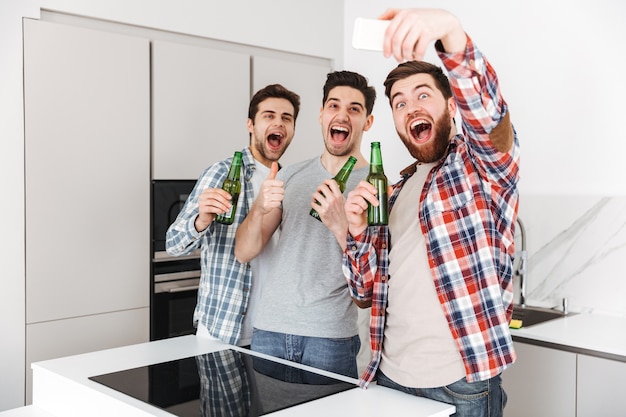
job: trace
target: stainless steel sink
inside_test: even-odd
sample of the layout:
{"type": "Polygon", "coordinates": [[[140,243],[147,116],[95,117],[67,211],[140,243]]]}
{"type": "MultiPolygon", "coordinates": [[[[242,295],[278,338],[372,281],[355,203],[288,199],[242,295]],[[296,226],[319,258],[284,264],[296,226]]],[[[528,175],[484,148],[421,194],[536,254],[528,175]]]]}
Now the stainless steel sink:
{"type": "Polygon", "coordinates": [[[557,310],[539,307],[524,306],[515,304],[513,310],[513,319],[522,320],[522,327],[527,327],[545,322],[566,316],[563,312],[557,310]]]}

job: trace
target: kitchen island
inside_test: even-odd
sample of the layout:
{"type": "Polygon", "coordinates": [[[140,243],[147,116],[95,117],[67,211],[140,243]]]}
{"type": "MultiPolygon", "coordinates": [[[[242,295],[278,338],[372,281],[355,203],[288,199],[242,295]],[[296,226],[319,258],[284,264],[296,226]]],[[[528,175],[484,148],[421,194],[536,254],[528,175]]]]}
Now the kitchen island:
{"type": "Polygon", "coordinates": [[[270,413],[278,417],[288,416],[351,415],[378,417],[385,415],[404,416],[444,417],[453,414],[455,410],[453,406],[409,395],[373,384],[366,390],[355,387],[357,380],[280,360],[214,341],[198,338],[192,335],[180,337],[40,362],[33,364],[33,417],[38,410],[56,417],[77,416],[109,416],[113,415],[136,416],[173,416],[170,412],[91,380],[91,377],[159,364],[221,351],[244,352],[249,355],[281,364],[288,364],[350,385],[350,389],[270,413]]]}

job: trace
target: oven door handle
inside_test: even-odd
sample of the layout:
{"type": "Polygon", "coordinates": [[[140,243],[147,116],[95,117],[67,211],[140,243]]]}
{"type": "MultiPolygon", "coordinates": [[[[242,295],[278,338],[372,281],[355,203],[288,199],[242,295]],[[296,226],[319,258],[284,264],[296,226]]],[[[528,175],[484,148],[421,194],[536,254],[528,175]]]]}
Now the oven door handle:
{"type": "Polygon", "coordinates": [[[185,260],[196,259],[200,259],[201,255],[200,249],[197,249],[191,253],[187,255],[183,255],[175,256],[170,255],[165,251],[158,251],[154,253],[153,257],[153,261],[158,263],[163,262],[168,262],[185,260]]]}
{"type": "Polygon", "coordinates": [[[159,274],[155,274],[154,279],[155,283],[163,282],[168,281],[185,279],[196,278],[200,278],[201,274],[201,270],[194,270],[190,271],[186,271],[169,273],[159,274]]]}
{"type": "Polygon", "coordinates": [[[197,285],[192,285],[188,286],[178,287],[171,288],[166,291],[169,293],[175,293],[187,291],[197,290],[199,286],[197,285]]]}

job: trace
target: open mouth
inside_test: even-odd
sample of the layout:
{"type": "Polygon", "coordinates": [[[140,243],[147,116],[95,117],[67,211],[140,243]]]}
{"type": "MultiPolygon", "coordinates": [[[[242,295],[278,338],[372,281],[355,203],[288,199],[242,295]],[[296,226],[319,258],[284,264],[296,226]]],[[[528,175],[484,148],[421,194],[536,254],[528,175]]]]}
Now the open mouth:
{"type": "Polygon", "coordinates": [[[268,143],[270,147],[275,148],[279,148],[282,142],[284,136],[281,134],[277,133],[273,133],[268,135],[268,143]]]}
{"type": "Polygon", "coordinates": [[[347,138],[349,134],[349,130],[345,127],[341,126],[334,126],[330,128],[331,138],[335,141],[343,141],[347,138]]]}
{"type": "Polygon", "coordinates": [[[430,138],[432,133],[432,124],[424,120],[418,120],[413,122],[410,127],[410,131],[411,135],[415,141],[419,143],[423,143],[427,142],[430,138]]]}

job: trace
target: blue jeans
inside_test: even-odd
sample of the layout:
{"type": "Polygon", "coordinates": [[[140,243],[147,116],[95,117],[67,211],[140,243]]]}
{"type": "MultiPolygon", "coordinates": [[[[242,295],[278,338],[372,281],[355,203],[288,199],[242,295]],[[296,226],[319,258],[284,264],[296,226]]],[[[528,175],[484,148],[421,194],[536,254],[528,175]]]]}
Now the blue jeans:
{"type": "Polygon", "coordinates": [[[435,388],[414,388],[406,387],[396,383],[390,379],[379,370],[377,371],[377,384],[402,391],[413,395],[427,398],[456,406],[456,413],[452,416],[461,417],[502,417],[504,408],[507,401],[507,396],[504,390],[501,386],[501,377],[498,375],[488,380],[471,383],[469,383],[463,378],[449,385],[435,388]]]}
{"type": "MultiPolygon", "coordinates": [[[[300,336],[261,330],[254,328],[251,346],[252,350],[276,357],[354,378],[358,378],[356,357],[361,343],[358,335],[344,338],[324,338],[300,336]]],[[[298,382],[296,376],[288,376],[284,378],[290,382],[298,382]]],[[[292,367],[291,372],[296,372],[292,367]]]]}

